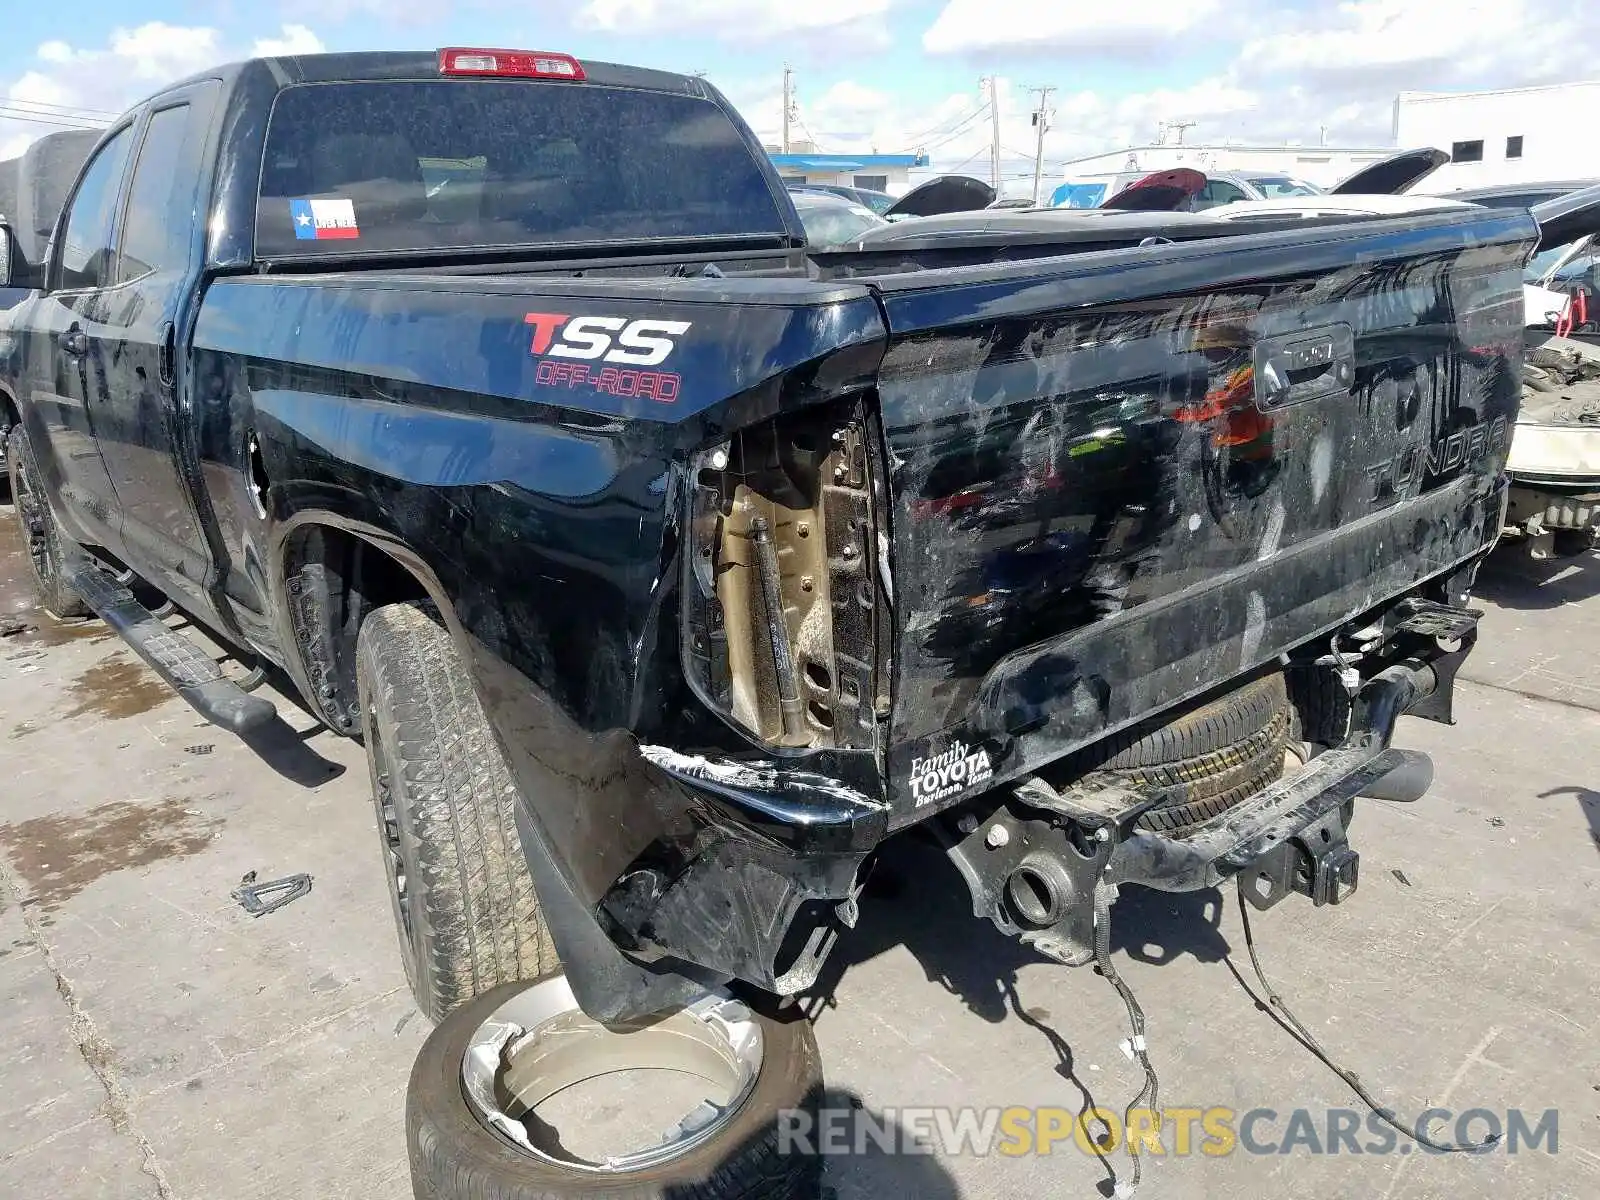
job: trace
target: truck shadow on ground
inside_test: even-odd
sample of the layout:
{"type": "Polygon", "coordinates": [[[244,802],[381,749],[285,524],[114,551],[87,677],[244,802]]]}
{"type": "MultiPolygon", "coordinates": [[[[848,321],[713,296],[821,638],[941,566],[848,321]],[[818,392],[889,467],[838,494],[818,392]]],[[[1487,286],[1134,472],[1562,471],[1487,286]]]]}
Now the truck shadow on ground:
{"type": "MultiPolygon", "coordinates": [[[[1074,1087],[1080,1116],[1102,1105],[1079,1074],[1073,1047],[1065,1035],[1050,1023],[1048,1010],[1024,1006],[1017,989],[1020,968],[1051,961],[972,914],[967,886],[941,849],[927,839],[913,836],[894,839],[886,846],[861,898],[859,923],[843,937],[801,1005],[811,1018],[832,1005],[834,992],[849,969],[900,945],[911,952],[930,980],[962,1000],[973,1014],[994,1025],[1013,1018],[1036,1030],[1056,1057],[1054,1071],[1074,1087]]],[[[1188,955],[1205,964],[1224,961],[1231,947],[1221,931],[1223,895],[1215,889],[1192,893],[1165,893],[1125,886],[1113,910],[1111,953],[1160,967],[1188,955]]],[[[882,1160],[857,1165],[853,1155],[833,1165],[848,1177],[859,1169],[877,1186],[861,1195],[951,1195],[955,1192],[924,1191],[915,1175],[929,1160],[915,1155],[881,1155],[882,1160]]],[[[1103,1177],[1096,1186],[1100,1195],[1111,1196],[1125,1167],[1102,1154],[1103,1177]]],[[[1094,968],[1082,967],[1087,983],[1094,968]]]]}
{"type": "Polygon", "coordinates": [[[306,729],[297,729],[280,713],[279,718],[261,729],[240,735],[240,740],[267,766],[287,781],[303,787],[316,787],[344,774],[346,767],[323,756],[309,743],[324,733],[330,738],[336,736],[317,723],[306,729]]]}
{"type": "Polygon", "coordinates": [[[1522,610],[1550,609],[1582,601],[1600,593],[1600,556],[1592,552],[1565,558],[1532,560],[1520,542],[1508,541],[1498,546],[1485,561],[1475,584],[1474,595],[1500,606],[1522,610]]]}
{"type": "MultiPolygon", "coordinates": [[[[922,965],[929,979],[963,1000],[974,1014],[993,1024],[1018,1014],[1015,984],[1021,966],[1052,961],[973,915],[966,885],[943,851],[929,840],[912,836],[889,841],[865,888],[857,927],[846,934],[826,963],[810,996],[826,1000],[852,965],[865,962],[894,947],[905,946],[922,965]]],[[[1231,948],[1221,931],[1223,895],[1216,888],[1192,893],[1166,893],[1125,885],[1112,912],[1111,950],[1147,964],[1162,966],[1186,955],[1205,963],[1220,962],[1231,948]]]]}
{"type": "Polygon", "coordinates": [[[887,1114],[872,1112],[860,1096],[848,1090],[828,1088],[821,1101],[824,1119],[831,1122],[835,1146],[843,1149],[840,1153],[824,1153],[823,1200],[878,1200],[883,1197],[916,1197],[931,1200],[960,1200],[963,1190],[933,1154],[906,1148],[911,1140],[904,1132],[896,1133],[887,1114]],[[880,1141],[886,1131],[889,1138],[880,1141]]]}
{"type": "MultiPolygon", "coordinates": [[[[321,720],[306,707],[289,677],[277,667],[267,666],[266,686],[272,690],[279,714],[276,720],[258,729],[238,735],[240,741],[266,766],[288,782],[307,788],[319,786],[343,775],[347,768],[321,754],[312,743],[319,740],[325,744],[338,736],[324,726],[321,720]]],[[[207,636],[214,636],[180,614],[168,623],[177,631],[196,630],[207,636]]],[[[228,675],[236,677],[248,673],[249,667],[230,655],[224,655],[229,664],[228,675]]]]}
{"type": "Polygon", "coordinates": [[[1539,793],[1539,798],[1552,798],[1566,796],[1571,796],[1575,798],[1586,821],[1591,838],[1597,849],[1600,849],[1600,792],[1583,786],[1570,785],[1552,789],[1539,793]]]}

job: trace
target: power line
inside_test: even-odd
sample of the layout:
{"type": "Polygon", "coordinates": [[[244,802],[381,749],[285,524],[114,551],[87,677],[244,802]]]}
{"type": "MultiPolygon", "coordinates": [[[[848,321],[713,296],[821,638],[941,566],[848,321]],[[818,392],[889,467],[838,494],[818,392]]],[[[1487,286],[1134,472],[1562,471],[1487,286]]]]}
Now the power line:
{"type": "Polygon", "coordinates": [[[50,126],[67,129],[92,130],[104,128],[104,124],[85,120],[63,119],[20,110],[13,110],[8,106],[0,105],[0,119],[50,126]]]}
{"type": "Polygon", "coordinates": [[[985,111],[984,107],[981,103],[979,108],[969,113],[958,113],[950,117],[943,119],[927,129],[910,137],[908,141],[913,148],[921,144],[928,138],[944,132],[949,132],[950,122],[965,123],[985,111]]]}
{"type": "Polygon", "coordinates": [[[938,140],[933,142],[920,145],[921,149],[930,151],[947,144],[964,134],[978,120],[988,112],[989,105],[985,104],[967,116],[964,121],[938,140]]]}
{"type": "Polygon", "coordinates": [[[978,157],[979,155],[984,153],[987,148],[980,148],[965,159],[946,170],[950,173],[956,172],[978,157]]]}
{"type": "Polygon", "coordinates": [[[64,105],[16,97],[0,98],[0,103],[10,107],[23,106],[63,113],[70,116],[114,120],[121,114],[82,106],[64,105]]]}
{"type": "Polygon", "coordinates": [[[819,153],[827,153],[821,145],[820,141],[810,129],[804,120],[797,112],[794,120],[807,135],[814,150],[819,153]]]}

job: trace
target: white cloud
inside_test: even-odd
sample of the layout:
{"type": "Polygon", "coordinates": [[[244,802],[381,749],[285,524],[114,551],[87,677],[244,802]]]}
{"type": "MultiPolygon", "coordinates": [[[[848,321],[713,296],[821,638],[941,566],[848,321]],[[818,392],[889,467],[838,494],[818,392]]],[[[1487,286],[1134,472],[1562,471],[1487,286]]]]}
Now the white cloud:
{"type": "Polygon", "coordinates": [[[250,47],[228,46],[216,29],[200,26],[177,26],[161,22],[151,22],[135,27],[114,29],[102,47],[78,47],[61,40],[46,41],[35,50],[33,66],[15,79],[0,82],[0,102],[10,101],[13,109],[37,113],[38,120],[26,121],[0,118],[0,157],[14,157],[32,140],[66,125],[82,126],[108,120],[166,84],[221,62],[251,55],[313,53],[323,48],[319,38],[305,25],[285,25],[276,36],[262,38],[250,47]]]}
{"type": "Polygon", "coordinates": [[[1221,6],[1220,0],[1143,0],[1120,4],[1073,3],[1069,0],[1044,5],[1035,0],[950,0],[922,37],[923,49],[935,55],[972,55],[999,50],[1040,50],[1098,52],[1136,52],[1167,42],[1213,22],[1221,6]]]}
{"type": "Polygon", "coordinates": [[[284,25],[281,31],[282,36],[275,38],[263,38],[256,41],[250,51],[250,57],[282,57],[323,52],[326,48],[319,37],[304,25],[284,25]]]}
{"type": "Polygon", "coordinates": [[[829,32],[833,48],[856,52],[888,43],[883,19],[890,0],[636,0],[588,0],[577,10],[577,27],[624,36],[670,33],[676,36],[702,36],[724,42],[756,42],[829,32]]]}
{"type": "Polygon", "coordinates": [[[1426,90],[1464,86],[1511,86],[1593,74],[1592,46],[1600,33],[1600,7],[1554,0],[1345,0],[1330,11],[1306,16],[1273,16],[1246,44],[1236,66],[1241,73],[1262,77],[1296,77],[1310,89],[1426,90]]]}

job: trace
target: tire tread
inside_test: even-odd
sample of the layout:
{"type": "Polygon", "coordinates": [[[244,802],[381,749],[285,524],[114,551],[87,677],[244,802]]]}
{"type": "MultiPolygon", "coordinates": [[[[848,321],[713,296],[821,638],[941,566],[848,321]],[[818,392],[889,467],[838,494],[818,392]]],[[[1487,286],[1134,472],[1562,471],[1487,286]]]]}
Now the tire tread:
{"type": "Polygon", "coordinates": [[[541,978],[560,966],[542,916],[515,830],[516,789],[461,660],[430,604],[410,603],[377,608],[363,623],[358,639],[358,671],[365,704],[375,702],[380,737],[388,738],[389,771],[401,781],[395,792],[404,858],[410,867],[412,919],[425,925],[417,950],[413,986],[419,1006],[435,1022],[463,1003],[501,983],[541,978]]]}

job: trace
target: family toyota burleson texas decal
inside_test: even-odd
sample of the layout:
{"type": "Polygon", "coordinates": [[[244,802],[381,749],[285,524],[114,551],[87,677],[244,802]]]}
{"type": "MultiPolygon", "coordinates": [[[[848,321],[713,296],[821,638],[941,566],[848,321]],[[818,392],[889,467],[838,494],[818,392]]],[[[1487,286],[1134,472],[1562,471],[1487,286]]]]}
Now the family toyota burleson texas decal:
{"type": "Polygon", "coordinates": [[[532,327],[531,354],[543,358],[536,370],[536,382],[542,385],[591,388],[595,391],[622,397],[639,397],[672,403],[679,393],[681,378],[677,373],[636,368],[653,368],[666,361],[676,347],[676,339],[688,331],[692,323],[685,321],[543,313],[528,313],[523,320],[532,327]],[[596,360],[619,365],[590,366],[596,360]]]}

